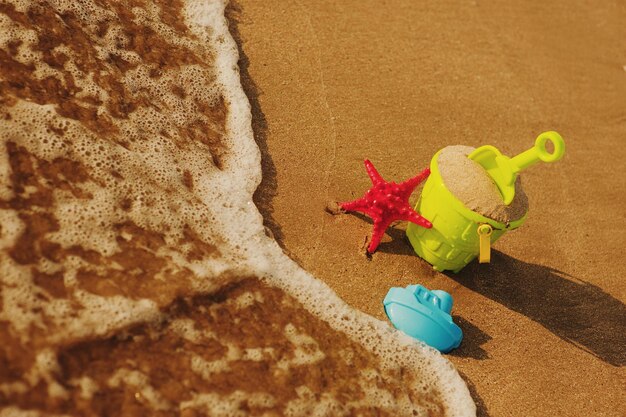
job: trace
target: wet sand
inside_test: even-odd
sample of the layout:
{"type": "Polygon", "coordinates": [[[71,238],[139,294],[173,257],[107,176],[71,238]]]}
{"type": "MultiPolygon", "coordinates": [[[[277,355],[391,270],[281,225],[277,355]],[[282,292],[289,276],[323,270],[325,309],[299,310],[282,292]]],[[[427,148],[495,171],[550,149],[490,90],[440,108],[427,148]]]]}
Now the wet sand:
{"type": "Polygon", "coordinates": [[[626,212],[624,207],[626,156],[626,47],[626,6],[620,3],[575,5],[565,1],[484,4],[480,2],[437,2],[417,5],[409,1],[388,3],[346,2],[259,2],[242,0],[229,12],[244,55],[241,64],[245,87],[253,106],[255,135],[264,155],[264,180],[255,197],[268,226],[287,253],[329,285],[350,304],[378,318],[385,319],[381,302],[389,287],[418,283],[450,292],[456,301],[452,312],[466,335],[460,348],[448,356],[467,380],[481,415],[576,416],[625,415],[626,371],[626,292],[624,259],[626,212]],[[439,274],[414,255],[404,236],[405,223],[390,229],[370,261],[365,255],[364,239],[371,234],[371,221],[357,215],[331,216],[324,209],[328,201],[358,198],[370,185],[362,161],[367,156],[387,180],[404,180],[425,168],[436,151],[448,145],[494,145],[510,156],[531,147],[536,136],[544,130],[557,130],[568,144],[565,159],[553,165],[541,164],[522,174],[531,209],[526,225],[498,241],[491,265],[471,264],[458,274],[439,274]]]}

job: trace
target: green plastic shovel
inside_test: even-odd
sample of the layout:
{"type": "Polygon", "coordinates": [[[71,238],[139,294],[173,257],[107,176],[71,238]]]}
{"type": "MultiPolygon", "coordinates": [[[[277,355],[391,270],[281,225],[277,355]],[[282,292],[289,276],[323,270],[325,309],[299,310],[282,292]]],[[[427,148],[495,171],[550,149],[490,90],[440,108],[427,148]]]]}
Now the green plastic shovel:
{"type": "Polygon", "coordinates": [[[488,145],[480,147],[473,151],[468,157],[481,165],[488,173],[500,190],[504,203],[508,205],[512,202],[515,195],[515,182],[519,172],[535,164],[540,161],[547,162],[554,162],[560,160],[563,156],[565,149],[565,145],[561,136],[556,131],[550,131],[542,133],[538,136],[533,147],[518,155],[512,158],[505,156],[494,146],[488,145]],[[546,148],[546,144],[548,141],[552,142],[554,150],[551,154],[546,148]]]}

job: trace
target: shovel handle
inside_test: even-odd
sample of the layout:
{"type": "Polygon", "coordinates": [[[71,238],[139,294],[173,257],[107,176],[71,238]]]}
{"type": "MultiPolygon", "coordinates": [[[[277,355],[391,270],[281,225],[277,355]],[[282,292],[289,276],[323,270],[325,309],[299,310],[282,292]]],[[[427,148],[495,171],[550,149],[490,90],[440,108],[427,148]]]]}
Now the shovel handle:
{"type": "Polygon", "coordinates": [[[513,169],[515,173],[527,168],[541,161],[549,163],[560,160],[563,156],[565,149],[565,145],[561,136],[556,131],[547,131],[538,136],[533,147],[511,159],[513,169]],[[546,145],[549,140],[555,148],[551,154],[546,148],[546,145]]]}

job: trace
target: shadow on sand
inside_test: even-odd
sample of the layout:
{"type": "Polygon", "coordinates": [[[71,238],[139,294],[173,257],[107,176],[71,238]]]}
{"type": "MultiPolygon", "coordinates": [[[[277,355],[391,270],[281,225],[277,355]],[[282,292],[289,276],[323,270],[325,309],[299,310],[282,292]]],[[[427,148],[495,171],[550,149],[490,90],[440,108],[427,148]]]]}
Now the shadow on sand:
{"type": "MultiPolygon", "coordinates": [[[[391,238],[391,241],[381,241],[381,242],[375,252],[412,256],[415,255],[406,236],[405,224],[399,222],[393,223],[387,228],[385,234],[391,238]]],[[[373,222],[370,217],[359,212],[351,212],[345,213],[343,212],[338,214],[330,214],[339,216],[346,215],[353,216],[373,226],[373,222]]],[[[367,246],[371,238],[372,229],[364,237],[363,251],[365,252],[367,246]]]]}
{"type": "Polygon", "coordinates": [[[594,355],[605,362],[614,366],[626,366],[626,306],[620,301],[596,286],[549,267],[524,262],[494,250],[492,254],[492,262],[488,268],[480,268],[476,261],[470,264],[457,274],[446,274],[452,279],[468,288],[485,296],[535,321],[559,337],[594,355]]]}
{"type": "Polygon", "coordinates": [[[449,355],[459,357],[476,359],[477,360],[489,359],[488,353],[481,346],[489,341],[493,338],[463,317],[454,315],[453,320],[463,330],[463,340],[459,348],[456,349],[449,353],[449,355]]]}
{"type": "Polygon", "coordinates": [[[236,42],[239,54],[239,59],[238,63],[242,87],[251,105],[252,121],[252,126],[255,140],[261,152],[262,180],[253,196],[253,201],[262,215],[266,229],[284,250],[282,229],[273,217],[274,210],[272,201],[277,191],[276,169],[271,156],[268,151],[267,140],[267,122],[258,99],[260,92],[255,83],[248,73],[249,61],[243,49],[243,43],[238,29],[238,25],[242,18],[242,9],[236,2],[230,1],[225,12],[229,25],[230,32],[236,42]]]}
{"type": "MultiPolygon", "coordinates": [[[[592,354],[605,362],[614,366],[626,366],[626,305],[603,290],[599,287],[552,268],[525,262],[497,251],[492,251],[492,263],[487,268],[479,266],[477,262],[472,262],[457,274],[446,272],[447,276],[466,287],[487,297],[535,321],[562,339],[592,354]]],[[[489,340],[489,336],[465,320],[458,318],[466,336],[472,335],[478,342],[471,347],[463,345],[455,355],[479,359],[487,359],[486,352],[479,346],[489,340]]],[[[415,256],[402,228],[389,227],[387,233],[393,240],[379,244],[379,252],[415,256]]],[[[349,213],[366,221],[372,223],[369,218],[358,213],[349,213]]]]}

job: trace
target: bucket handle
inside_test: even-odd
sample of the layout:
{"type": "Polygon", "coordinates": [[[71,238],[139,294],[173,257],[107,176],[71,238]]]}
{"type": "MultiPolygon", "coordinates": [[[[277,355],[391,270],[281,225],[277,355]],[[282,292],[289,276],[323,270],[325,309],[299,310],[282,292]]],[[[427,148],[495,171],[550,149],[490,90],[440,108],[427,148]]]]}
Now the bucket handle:
{"type": "Polygon", "coordinates": [[[548,163],[554,162],[559,160],[563,157],[565,150],[565,145],[561,136],[556,131],[548,131],[540,134],[537,138],[533,147],[510,159],[512,167],[514,173],[517,173],[531,166],[540,161],[548,163]],[[546,143],[551,142],[554,149],[551,154],[546,148],[546,143]]]}

